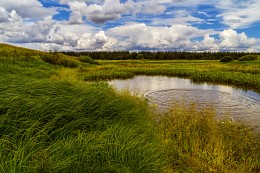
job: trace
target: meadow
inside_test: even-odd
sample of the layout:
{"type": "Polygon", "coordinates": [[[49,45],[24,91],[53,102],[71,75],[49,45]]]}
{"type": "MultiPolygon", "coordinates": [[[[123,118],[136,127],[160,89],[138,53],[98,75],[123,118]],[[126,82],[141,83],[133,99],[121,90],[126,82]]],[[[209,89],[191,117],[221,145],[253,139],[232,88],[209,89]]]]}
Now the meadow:
{"type": "Polygon", "coordinates": [[[214,60],[104,60],[95,61],[85,57],[74,57],[54,52],[42,52],[0,44],[0,172],[102,172],[197,172],[260,172],[260,142],[252,128],[241,123],[232,121],[228,116],[223,115],[223,119],[216,120],[214,106],[201,110],[196,109],[196,103],[186,107],[181,103],[176,103],[170,112],[165,115],[158,115],[151,111],[146,99],[135,96],[126,91],[122,92],[116,91],[104,81],[109,79],[120,78],[129,78],[139,74],[146,75],[159,75],[174,76],[192,79],[196,82],[212,82],[253,89],[260,93],[260,59],[253,61],[235,61],[224,63],[214,60]]]}

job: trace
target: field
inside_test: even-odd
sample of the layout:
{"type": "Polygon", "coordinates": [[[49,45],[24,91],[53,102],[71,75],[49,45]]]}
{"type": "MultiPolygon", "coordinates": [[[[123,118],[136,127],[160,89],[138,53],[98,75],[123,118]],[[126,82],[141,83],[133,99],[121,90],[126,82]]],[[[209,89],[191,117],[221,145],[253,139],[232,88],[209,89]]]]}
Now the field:
{"type": "Polygon", "coordinates": [[[146,99],[132,95],[127,92],[117,92],[107,84],[104,80],[116,78],[128,78],[138,74],[175,76],[192,79],[197,82],[213,82],[251,89],[260,92],[260,59],[253,61],[237,61],[222,63],[216,60],[133,60],[93,61],[86,58],[73,57],[57,53],[47,53],[0,44],[0,172],[135,172],[227,172],[260,172],[260,143],[250,127],[233,121],[227,117],[216,121],[214,106],[201,110],[196,109],[196,103],[187,108],[178,102],[167,115],[158,115],[150,111],[146,99]]]}

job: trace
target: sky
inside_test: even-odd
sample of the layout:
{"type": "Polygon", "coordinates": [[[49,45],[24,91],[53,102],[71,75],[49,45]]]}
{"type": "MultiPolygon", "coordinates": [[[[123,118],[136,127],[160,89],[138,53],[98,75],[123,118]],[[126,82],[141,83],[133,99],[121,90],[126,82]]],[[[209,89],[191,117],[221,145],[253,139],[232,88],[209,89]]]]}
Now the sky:
{"type": "Polygon", "coordinates": [[[30,48],[41,50],[72,51],[122,51],[126,50],[133,51],[193,51],[197,52],[206,51],[231,51],[260,52],[260,0],[0,0],[0,42],[30,48]]]}

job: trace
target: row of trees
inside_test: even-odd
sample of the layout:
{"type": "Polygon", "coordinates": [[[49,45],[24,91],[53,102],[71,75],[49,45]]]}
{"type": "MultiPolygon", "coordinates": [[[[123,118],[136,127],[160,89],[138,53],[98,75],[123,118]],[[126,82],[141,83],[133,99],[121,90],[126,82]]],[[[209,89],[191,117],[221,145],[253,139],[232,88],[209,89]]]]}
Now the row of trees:
{"type": "Polygon", "coordinates": [[[140,52],[118,51],[108,52],[76,52],[71,51],[67,52],[62,52],[68,55],[75,56],[89,56],[97,60],[116,60],[137,59],[145,59],[166,60],[176,60],[180,59],[189,60],[219,60],[223,57],[225,56],[229,56],[237,60],[243,56],[247,55],[258,54],[256,53],[235,52],[182,52],[150,52],[146,51],[140,52]]]}

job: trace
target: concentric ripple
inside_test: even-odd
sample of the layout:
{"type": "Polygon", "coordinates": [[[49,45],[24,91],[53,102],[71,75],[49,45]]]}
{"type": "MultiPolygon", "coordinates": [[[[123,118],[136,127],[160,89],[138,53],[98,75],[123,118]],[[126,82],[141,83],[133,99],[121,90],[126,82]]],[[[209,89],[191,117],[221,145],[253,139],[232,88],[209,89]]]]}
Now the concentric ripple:
{"type": "Polygon", "coordinates": [[[204,83],[200,84],[194,83],[191,80],[171,77],[157,76],[136,76],[132,79],[120,80],[113,80],[108,82],[118,90],[123,90],[127,89],[131,92],[139,94],[148,98],[149,102],[153,105],[156,105],[156,112],[157,110],[161,113],[166,112],[176,104],[181,104],[188,105],[195,102],[198,108],[210,107],[214,107],[218,117],[225,113],[231,116],[235,120],[244,122],[253,126],[257,126],[259,127],[255,130],[260,133],[260,94],[250,90],[246,91],[239,89],[233,88],[229,86],[212,84],[204,83]]]}
{"type": "Polygon", "coordinates": [[[212,90],[194,89],[191,90],[187,89],[169,89],[167,90],[160,90],[148,93],[146,96],[151,103],[158,106],[157,110],[164,112],[170,109],[174,104],[179,103],[189,104],[194,103],[200,108],[203,108],[213,106],[215,107],[219,116],[223,113],[228,113],[236,120],[241,120],[249,122],[253,120],[259,121],[260,111],[260,103],[252,98],[242,95],[231,93],[212,90]],[[258,114],[258,120],[256,119],[258,114]]]}

